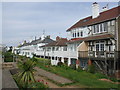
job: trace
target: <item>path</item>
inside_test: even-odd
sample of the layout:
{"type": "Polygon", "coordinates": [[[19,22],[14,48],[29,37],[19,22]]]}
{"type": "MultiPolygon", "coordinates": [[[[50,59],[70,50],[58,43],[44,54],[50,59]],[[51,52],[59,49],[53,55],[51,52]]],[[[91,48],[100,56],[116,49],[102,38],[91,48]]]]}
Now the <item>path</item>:
{"type": "Polygon", "coordinates": [[[11,73],[10,75],[9,69],[3,69],[2,72],[2,88],[18,88],[18,87],[15,82],[14,79],[13,80],[11,73]]]}
{"type": "Polygon", "coordinates": [[[44,80],[44,84],[46,84],[46,81],[49,88],[80,88],[78,86],[74,85],[68,85],[62,86],[62,87],[57,85],[46,78],[46,77],[38,75],[38,72],[35,72],[35,79],[36,81],[40,80],[40,81],[44,80]]]}
{"type": "Polygon", "coordinates": [[[57,75],[50,72],[44,70],[37,67],[35,67],[36,71],[37,69],[38,75],[46,77],[49,79],[61,84],[65,84],[72,83],[72,81],[63,77],[57,75]]]}

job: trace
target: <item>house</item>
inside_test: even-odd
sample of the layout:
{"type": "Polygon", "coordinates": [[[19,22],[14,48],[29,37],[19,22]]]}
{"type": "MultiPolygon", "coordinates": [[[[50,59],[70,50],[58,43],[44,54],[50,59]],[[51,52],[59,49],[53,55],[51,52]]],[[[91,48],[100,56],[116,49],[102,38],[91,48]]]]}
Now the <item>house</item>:
{"type": "Polygon", "coordinates": [[[120,14],[119,9],[120,11],[120,6],[115,7],[111,9],[105,8],[104,7],[102,12],[99,12],[99,4],[95,2],[92,6],[92,16],[87,17],[80,20],[68,29],[67,30],[68,35],[70,40],[69,39],[68,48],[71,43],[72,46],[76,44],[75,50],[76,48],[77,58],[74,60],[79,60],[80,62],[80,67],[85,68],[89,65],[92,64],[94,64],[99,70],[105,72],[103,73],[111,74],[115,73],[116,70],[120,70],[120,49],[120,14]]]}
{"type": "Polygon", "coordinates": [[[41,37],[37,39],[33,40],[30,42],[26,42],[26,41],[21,45],[19,47],[19,55],[21,55],[29,57],[33,57],[33,55],[35,55],[39,49],[40,46],[45,45],[49,43],[55,41],[51,39],[50,36],[48,36],[44,37],[46,36],[42,37],[41,39],[41,37]]]}
{"type": "Polygon", "coordinates": [[[58,36],[56,37],[56,41],[49,43],[40,47],[40,51],[39,49],[38,53],[36,53],[37,56],[41,58],[46,58],[51,60],[51,64],[53,65],[57,65],[59,63],[57,62],[62,62],[67,64],[68,65],[69,64],[68,59],[67,46],[66,42],[67,44],[67,39],[66,38],[62,38],[58,36]]]}

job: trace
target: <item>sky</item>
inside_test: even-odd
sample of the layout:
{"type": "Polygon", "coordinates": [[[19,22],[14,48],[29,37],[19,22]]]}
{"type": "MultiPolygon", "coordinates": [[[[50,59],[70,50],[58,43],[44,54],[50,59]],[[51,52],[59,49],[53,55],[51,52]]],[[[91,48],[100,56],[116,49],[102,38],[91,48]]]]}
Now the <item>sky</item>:
{"type": "MultiPolygon", "coordinates": [[[[92,13],[92,6],[91,6],[93,2],[2,2],[2,43],[7,45],[10,46],[16,46],[21,43],[25,40],[29,41],[30,39],[34,39],[35,35],[38,39],[43,33],[43,31],[45,31],[45,35],[50,35],[52,39],[55,39],[56,36],[65,37],[63,38],[67,37],[67,35],[66,30],[71,26],[81,19],[91,15],[92,13]]],[[[101,10],[101,8],[106,5],[109,4],[109,8],[112,8],[117,6],[119,4],[116,2],[99,2],[100,8],[100,12],[101,10]]]]}

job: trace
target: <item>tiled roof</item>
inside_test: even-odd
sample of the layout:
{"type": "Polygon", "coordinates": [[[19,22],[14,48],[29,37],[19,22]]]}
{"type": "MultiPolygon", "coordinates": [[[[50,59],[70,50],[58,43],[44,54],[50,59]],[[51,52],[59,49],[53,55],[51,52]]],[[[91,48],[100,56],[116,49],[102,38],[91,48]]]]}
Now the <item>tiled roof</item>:
{"type": "Polygon", "coordinates": [[[69,31],[72,29],[84,26],[92,25],[93,24],[106,21],[109,20],[114,19],[120,15],[120,6],[117,7],[113,8],[106,11],[100,13],[100,15],[96,18],[92,19],[92,16],[87,17],[81,20],[80,20],[75,24],[68,29],[66,30],[69,31]]]}
{"type": "Polygon", "coordinates": [[[67,44],[65,44],[69,41],[68,40],[63,38],[63,39],[58,40],[60,41],[56,41],[46,44],[48,45],[40,46],[42,47],[55,46],[67,46],[67,44]]]}
{"type": "Polygon", "coordinates": [[[83,42],[81,41],[86,41],[99,40],[108,39],[113,38],[115,37],[111,34],[102,34],[104,35],[99,35],[91,36],[83,38],[80,38],[76,40],[72,39],[74,40],[71,39],[71,41],[70,39],[68,43],[79,42],[77,41],[81,42],[79,41],[83,42]]]}

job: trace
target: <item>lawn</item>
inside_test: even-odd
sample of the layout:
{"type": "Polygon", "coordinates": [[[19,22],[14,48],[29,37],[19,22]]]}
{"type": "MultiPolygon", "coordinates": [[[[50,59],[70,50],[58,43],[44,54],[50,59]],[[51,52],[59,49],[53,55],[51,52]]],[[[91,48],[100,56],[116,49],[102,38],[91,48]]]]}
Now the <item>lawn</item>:
{"type": "Polygon", "coordinates": [[[85,71],[79,70],[79,71],[71,69],[71,68],[64,66],[59,67],[61,66],[53,66],[49,65],[50,61],[51,60],[37,58],[38,61],[37,66],[43,69],[54,73],[67,78],[70,79],[76,83],[73,84],[80,86],[84,86],[86,88],[118,88],[118,85],[116,84],[111,84],[113,83],[98,80],[98,79],[105,78],[106,78],[106,76],[101,74],[95,73],[97,74],[93,74],[85,71]]]}

